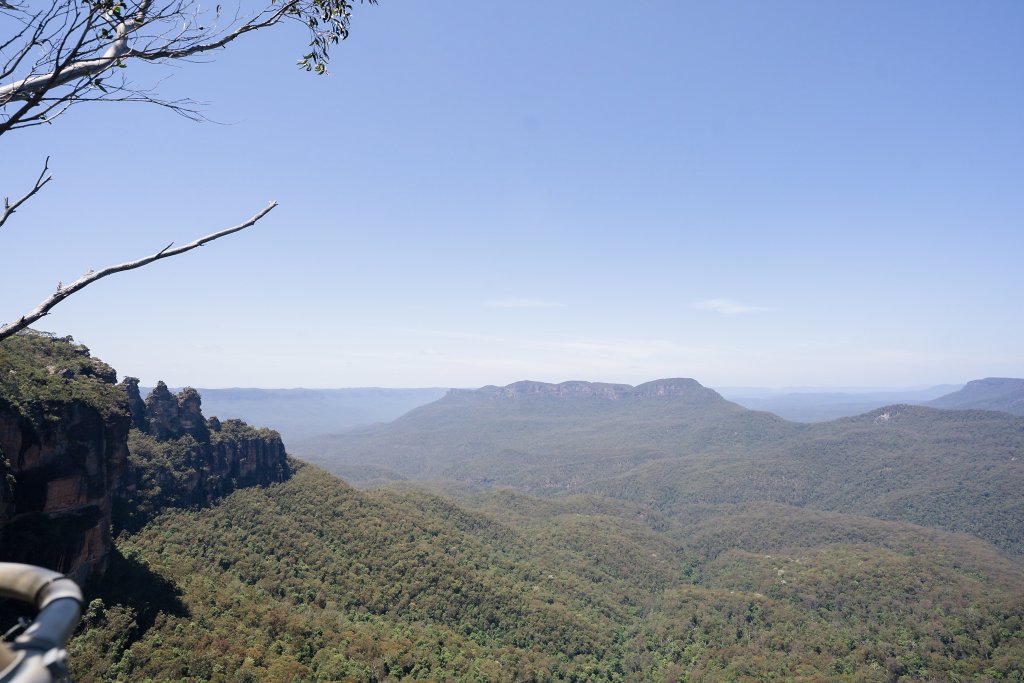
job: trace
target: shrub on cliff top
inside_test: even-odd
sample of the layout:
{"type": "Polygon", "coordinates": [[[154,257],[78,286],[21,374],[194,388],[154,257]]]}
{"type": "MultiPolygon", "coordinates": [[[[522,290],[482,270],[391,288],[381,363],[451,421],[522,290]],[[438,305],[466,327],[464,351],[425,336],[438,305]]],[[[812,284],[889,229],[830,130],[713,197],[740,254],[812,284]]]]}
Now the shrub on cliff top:
{"type": "Polygon", "coordinates": [[[80,401],[94,408],[103,415],[127,413],[124,389],[116,385],[116,373],[109,365],[91,357],[88,347],[75,343],[71,337],[57,338],[47,333],[24,331],[8,339],[0,347],[0,399],[34,422],[45,418],[45,404],[52,402],[62,403],[80,401]]]}

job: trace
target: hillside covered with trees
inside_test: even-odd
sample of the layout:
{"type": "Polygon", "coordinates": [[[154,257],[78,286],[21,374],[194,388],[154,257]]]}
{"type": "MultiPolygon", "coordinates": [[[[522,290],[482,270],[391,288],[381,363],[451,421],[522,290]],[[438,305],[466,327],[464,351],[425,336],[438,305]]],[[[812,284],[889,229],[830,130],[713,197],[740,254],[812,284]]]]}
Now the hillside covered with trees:
{"type": "Polygon", "coordinates": [[[1020,416],[1024,415],[1024,379],[1016,378],[997,378],[991,377],[972,381],[959,390],[931,400],[926,404],[932,407],[959,410],[967,409],[1001,411],[1020,416]]]}
{"type": "Polygon", "coordinates": [[[692,380],[661,380],[634,388],[618,385],[521,383],[472,391],[454,391],[440,401],[415,410],[395,422],[297,444],[292,451],[354,482],[373,483],[398,480],[457,480],[468,484],[509,486],[532,494],[551,496],[589,492],[640,503],[679,519],[715,513],[721,506],[760,502],[864,515],[977,535],[1018,556],[1024,552],[1024,470],[1024,418],[990,411],[948,411],[915,406],[889,406],[859,416],[818,424],[793,424],[771,414],[744,409],[692,380]]]}
{"type": "MultiPolygon", "coordinates": [[[[40,490],[60,492],[45,476],[66,476],[48,463],[87,447],[109,486],[82,503],[98,538],[114,529],[113,543],[88,575],[86,615],[69,649],[75,681],[680,681],[854,681],[1021,680],[1024,645],[1024,565],[1012,544],[899,519],[883,521],[865,503],[885,500],[878,463],[929,457],[952,477],[993,470],[962,489],[962,507],[947,505],[948,519],[983,519],[982,531],[998,527],[997,509],[1005,512],[1002,541],[1019,533],[1013,498],[991,500],[999,485],[1013,486],[1013,470],[999,467],[1000,456],[1016,463],[1015,417],[897,407],[824,426],[797,425],[729,403],[691,380],[630,387],[576,383],[556,390],[535,383],[453,394],[392,424],[408,440],[427,423],[436,428],[418,435],[425,458],[449,445],[449,459],[416,463],[431,481],[405,481],[377,490],[359,490],[313,465],[286,458],[276,433],[202,415],[199,392],[158,387],[143,401],[132,378],[117,385],[115,372],[69,340],[21,334],[3,348],[4,404],[23,441],[5,440],[10,520],[25,519],[28,471],[40,490]],[[781,475],[737,476],[767,462],[804,477],[795,497],[763,495],[781,475]],[[475,462],[465,457],[499,441],[510,450],[475,462]],[[472,477],[440,479],[431,468],[442,467],[450,475],[473,465],[472,477]],[[590,483],[555,477],[589,471],[606,473],[590,483]],[[660,451],[671,441],[693,455],[660,451]],[[814,458],[828,458],[829,467],[811,468],[814,458]]],[[[940,474],[917,481],[892,464],[890,495],[930,500],[924,481],[943,483],[940,474]]],[[[65,519],[64,498],[46,499],[42,518],[65,519]]],[[[4,550],[29,549],[14,536],[5,535],[4,550]]],[[[65,547],[91,549],[88,538],[65,547]]],[[[89,553],[51,558],[58,564],[89,553]]]]}
{"type": "Polygon", "coordinates": [[[776,506],[768,510],[740,509],[711,523],[678,524],[631,504],[587,496],[547,501],[507,491],[475,495],[464,506],[422,491],[355,490],[313,466],[297,466],[294,477],[282,484],[236,492],[208,509],[168,511],[117,543],[121,558],[88,610],[85,631],[70,645],[77,680],[302,681],[464,680],[469,681],[835,680],[839,681],[1020,680],[1024,652],[1024,577],[1020,564],[979,540],[900,523],[776,506]]]}

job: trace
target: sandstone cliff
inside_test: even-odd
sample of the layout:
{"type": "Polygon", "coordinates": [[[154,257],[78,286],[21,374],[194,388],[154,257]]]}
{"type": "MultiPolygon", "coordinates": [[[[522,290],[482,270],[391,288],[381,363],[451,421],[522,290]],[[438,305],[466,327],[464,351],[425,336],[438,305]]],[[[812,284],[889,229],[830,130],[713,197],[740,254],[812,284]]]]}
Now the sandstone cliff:
{"type": "Polygon", "coordinates": [[[153,514],[166,507],[204,506],[238,488],[265,485],[286,480],[290,473],[284,446],[276,431],[253,428],[239,420],[204,419],[201,409],[201,397],[195,389],[187,388],[174,396],[161,381],[144,402],[139,397],[137,380],[127,378],[125,384],[129,405],[133,406],[132,422],[142,428],[132,430],[129,438],[130,462],[115,498],[116,512],[115,527],[137,529],[153,514]]]}
{"type": "Polygon", "coordinates": [[[0,561],[29,562],[62,571],[82,582],[105,571],[112,547],[111,527],[138,527],[162,508],[170,506],[203,506],[239,487],[269,484],[287,479],[290,473],[284,447],[277,432],[252,428],[240,421],[203,418],[199,393],[189,388],[173,396],[162,382],[144,402],[133,377],[118,385],[115,371],[68,338],[60,339],[31,331],[0,342],[0,561]]]}
{"type": "Polygon", "coordinates": [[[62,339],[31,333],[8,339],[0,347],[0,459],[5,477],[0,492],[0,560],[36,563],[66,572],[81,581],[105,568],[111,547],[112,494],[128,459],[127,439],[130,420],[123,391],[116,386],[116,374],[110,367],[91,357],[87,348],[62,339]]]}

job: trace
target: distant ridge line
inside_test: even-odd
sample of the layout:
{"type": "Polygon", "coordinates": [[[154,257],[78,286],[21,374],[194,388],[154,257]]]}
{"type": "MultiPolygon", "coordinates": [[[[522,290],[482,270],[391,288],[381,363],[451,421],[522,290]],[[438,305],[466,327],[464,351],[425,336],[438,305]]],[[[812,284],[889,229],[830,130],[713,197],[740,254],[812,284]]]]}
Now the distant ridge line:
{"type": "Polygon", "coordinates": [[[513,399],[534,396],[550,396],[559,398],[582,397],[593,397],[611,400],[618,400],[632,398],[654,398],[686,396],[690,397],[702,395],[711,398],[724,400],[718,393],[689,378],[666,378],[635,385],[579,381],[568,381],[556,384],[528,380],[515,382],[503,387],[492,385],[485,386],[479,389],[450,389],[446,397],[465,398],[476,396],[513,399]]]}
{"type": "Polygon", "coordinates": [[[958,391],[940,397],[924,404],[935,408],[959,410],[974,409],[1000,411],[1024,417],[1024,378],[989,377],[971,381],[958,391]]]}

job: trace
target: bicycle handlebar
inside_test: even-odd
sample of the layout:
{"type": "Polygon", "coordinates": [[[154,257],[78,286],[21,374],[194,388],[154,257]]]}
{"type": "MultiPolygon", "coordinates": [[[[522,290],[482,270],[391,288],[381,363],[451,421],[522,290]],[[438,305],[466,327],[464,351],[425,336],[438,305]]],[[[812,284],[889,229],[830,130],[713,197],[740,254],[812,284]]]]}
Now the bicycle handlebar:
{"type": "Polygon", "coordinates": [[[70,638],[81,616],[83,601],[81,590],[73,580],[59,573],[30,565],[11,563],[0,563],[0,596],[30,603],[36,608],[37,615],[30,625],[9,644],[0,642],[0,683],[51,683],[67,676],[65,645],[70,638]]]}

